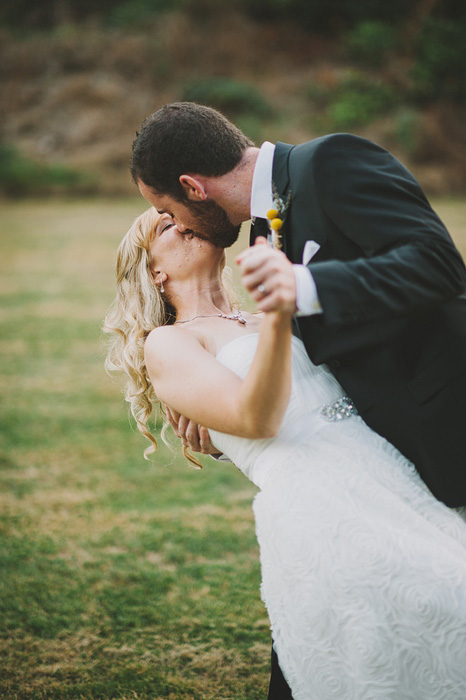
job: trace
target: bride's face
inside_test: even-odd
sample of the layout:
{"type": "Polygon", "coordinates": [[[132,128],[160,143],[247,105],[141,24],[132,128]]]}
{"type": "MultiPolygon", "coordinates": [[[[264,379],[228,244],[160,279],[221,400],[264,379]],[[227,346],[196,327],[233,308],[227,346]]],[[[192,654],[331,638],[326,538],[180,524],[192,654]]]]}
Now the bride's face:
{"type": "Polygon", "coordinates": [[[182,232],[169,214],[162,214],[158,219],[150,246],[150,255],[152,262],[151,266],[154,273],[165,272],[171,280],[184,278],[192,276],[197,268],[205,268],[214,265],[223,254],[219,249],[215,247],[208,241],[197,238],[192,232],[182,232]]]}

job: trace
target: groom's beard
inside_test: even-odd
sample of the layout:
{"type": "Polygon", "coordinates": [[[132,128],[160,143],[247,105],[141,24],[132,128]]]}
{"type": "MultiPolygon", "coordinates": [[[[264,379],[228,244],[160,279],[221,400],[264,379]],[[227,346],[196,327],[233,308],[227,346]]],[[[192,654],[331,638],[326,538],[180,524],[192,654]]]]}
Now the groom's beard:
{"type": "Polygon", "coordinates": [[[194,235],[200,238],[209,241],[215,246],[221,248],[226,248],[231,246],[238,238],[240,229],[240,225],[233,225],[229,219],[225,210],[212,200],[204,202],[190,202],[189,207],[194,217],[195,222],[194,235]]]}

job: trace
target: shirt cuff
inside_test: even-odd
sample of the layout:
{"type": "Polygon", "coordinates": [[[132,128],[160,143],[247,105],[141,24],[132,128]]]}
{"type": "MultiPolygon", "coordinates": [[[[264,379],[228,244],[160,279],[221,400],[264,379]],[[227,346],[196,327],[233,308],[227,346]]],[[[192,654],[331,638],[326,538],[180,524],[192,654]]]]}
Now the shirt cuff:
{"type": "Polygon", "coordinates": [[[212,459],[218,462],[227,463],[231,463],[231,462],[230,458],[226,455],[222,453],[219,453],[215,455],[209,455],[212,459]]]}
{"type": "Polygon", "coordinates": [[[317,290],[315,282],[311,272],[307,266],[295,264],[293,265],[296,284],[296,301],[297,311],[294,316],[307,316],[324,313],[318,298],[317,290]]]}

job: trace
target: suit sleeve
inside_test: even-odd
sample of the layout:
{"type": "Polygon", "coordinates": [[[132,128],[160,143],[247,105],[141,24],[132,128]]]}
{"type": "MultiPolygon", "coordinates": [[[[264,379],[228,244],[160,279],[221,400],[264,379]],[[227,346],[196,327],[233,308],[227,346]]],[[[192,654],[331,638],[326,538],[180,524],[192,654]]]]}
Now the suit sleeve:
{"type": "Polygon", "coordinates": [[[316,284],[326,324],[337,325],[404,317],[420,312],[458,295],[464,291],[466,278],[464,264],[445,227],[430,206],[418,183],[408,170],[391,154],[367,140],[343,134],[331,137],[321,144],[312,162],[313,176],[329,227],[335,235],[345,237],[358,246],[361,255],[349,261],[333,260],[311,263],[309,267],[316,284]]]}

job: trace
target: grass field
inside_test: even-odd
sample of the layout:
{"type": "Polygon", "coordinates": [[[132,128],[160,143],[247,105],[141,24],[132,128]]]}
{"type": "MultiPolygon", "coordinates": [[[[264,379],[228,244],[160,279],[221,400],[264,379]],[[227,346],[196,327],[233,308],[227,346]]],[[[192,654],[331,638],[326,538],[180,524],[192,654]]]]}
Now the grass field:
{"type": "MultiPolygon", "coordinates": [[[[144,203],[140,200],[3,204],[0,216],[1,255],[0,364],[2,445],[0,454],[1,502],[0,581],[0,697],[17,700],[56,698],[250,700],[264,699],[268,680],[270,641],[267,617],[259,596],[260,575],[251,506],[255,490],[234,467],[204,461],[205,469],[196,472],[162,446],[154,465],[142,460],[145,441],[131,428],[118,386],[103,371],[104,350],[99,326],[113,295],[113,260],[117,243],[144,203]]],[[[466,202],[442,201],[435,205],[466,257],[466,202]]],[[[245,234],[235,250],[247,243],[245,234]]]]}

